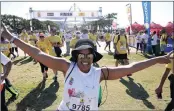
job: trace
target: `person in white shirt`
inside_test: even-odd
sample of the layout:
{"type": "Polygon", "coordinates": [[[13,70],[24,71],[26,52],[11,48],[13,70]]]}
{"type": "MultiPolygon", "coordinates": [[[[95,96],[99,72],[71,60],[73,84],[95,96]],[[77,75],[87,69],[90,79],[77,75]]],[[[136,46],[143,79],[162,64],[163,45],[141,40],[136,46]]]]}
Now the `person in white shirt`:
{"type": "Polygon", "coordinates": [[[95,50],[94,49],[94,45],[92,41],[88,39],[81,39],[76,43],[75,48],[71,53],[72,57],[70,58],[70,62],[67,60],[63,58],[58,57],[58,58],[53,57],[44,53],[40,50],[37,48],[33,47],[29,44],[24,44],[26,43],[17,38],[13,37],[3,24],[2,24],[4,31],[2,32],[2,36],[6,37],[7,39],[12,41],[20,48],[37,60],[49,67],[49,68],[57,70],[62,72],[63,76],[65,77],[64,86],[63,98],[57,110],[84,110],[88,111],[97,110],[99,109],[98,102],[100,84],[102,81],[111,80],[115,80],[128,75],[128,74],[137,72],[138,71],[142,70],[158,63],[165,64],[170,62],[170,59],[174,59],[171,55],[173,52],[168,53],[167,55],[154,58],[134,63],[131,64],[126,66],[118,67],[105,67],[97,68],[92,65],[94,63],[99,61],[103,56],[95,50]]]}
{"type": "MultiPolygon", "coordinates": [[[[17,58],[19,56],[18,49],[18,47],[13,43],[11,43],[12,50],[11,48],[13,54],[15,50],[16,54],[17,52],[17,58]]],[[[12,32],[13,36],[17,36],[18,38],[18,34],[17,33],[13,33],[12,32]]]]}
{"type": "Polygon", "coordinates": [[[81,34],[81,39],[89,39],[88,32],[88,30],[84,29],[82,35],[81,34]]]}
{"type": "Polygon", "coordinates": [[[64,35],[64,39],[66,43],[66,54],[65,52],[64,56],[69,56],[70,54],[70,42],[72,38],[72,35],[70,31],[69,31],[64,35]]]}
{"type": "Polygon", "coordinates": [[[156,31],[154,31],[152,35],[151,42],[152,47],[153,55],[157,56],[157,51],[156,53],[157,49],[156,51],[158,37],[157,36],[156,31]]]}
{"type": "Polygon", "coordinates": [[[142,54],[142,45],[141,41],[142,43],[142,38],[141,37],[143,36],[141,36],[141,32],[139,32],[136,37],[137,46],[136,51],[136,55],[139,49],[139,46],[142,54]]]}
{"type": "Polygon", "coordinates": [[[146,54],[146,50],[149,36],[148,36],[147,32],[148,34],[147,30],[143,32],[145,33],[142,35],[142,43],[141,41],[143,49],[143,53],[146,54]]]}
{"type": "Polygon", "coordinates": [[[11,60],[7,57],[1,52],[1,57],[0,55],[1,63],[3,65],[0,65],[3,66],[3,73],[2,71],[2,67],[1,67],[0,68],[1,77],[0,84],[1,98],[1,111],[8,111],[8,109],[6,105],[5,98],[5,80],[8,75],[9,74],[11,70],[12,64],[11,60]]]}

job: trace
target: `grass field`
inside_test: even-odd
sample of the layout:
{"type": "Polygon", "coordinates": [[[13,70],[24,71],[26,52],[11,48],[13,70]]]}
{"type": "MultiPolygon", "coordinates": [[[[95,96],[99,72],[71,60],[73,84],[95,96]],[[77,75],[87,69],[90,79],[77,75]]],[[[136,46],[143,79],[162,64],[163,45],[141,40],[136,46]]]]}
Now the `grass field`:
{"type": "MultiPolygon", "coordinates": [[[[52,76],[53,78],[53,73],[51,69],[49,69],[48,76],[49,76],[46,82],[42,82],[42,75],[40,69],[39,63],[33,65],[32,59],[28,57],[26,58],[20,57],[14,60],[14,64],[10,73],[9,78],[11,82],[16,88],[20,93],[18,99],[12,102],[8,102],[8,97],[9,99],[11,95],[6,90],[6,98],[8,105],[9,110],[16,110],[20,111],[31,110],[35,111],[46,110],[46,111],[51,110],[55,110],[59,104],[62,98],[63,87],[64,87],[63,83],[64,79],[60,71],[58,79],[60,84],[53,83],[52,76]]],[[[154,91],[159,84],[162,74],[164,71],[164,65],[157,64],[157,65],[151,67],[142,71],[136,73],[130,78],[125,77],[119,80],[107,81],[108,91],[108,96],[106,102],[99,108],[102,110],[163,110],[167,104],[170,100],[169,89],[169,83],[167,80],[163,89],[163,100],[158,100],[154,91]]],[[[100,66],[114,66],[114,60],[112,56],[105,54],[103,59],[99,62],[100,66]]],[[[133,62],[142,60],[147,59],[142,56],[134,54],[131,54],[129,57],[130,61],[133,62]]],[[[106,89],[103,96],[103,101],[106,97],[106,89]]],[[[102,82],[102,86],[104,89],[104,82],[102,82]]]]}

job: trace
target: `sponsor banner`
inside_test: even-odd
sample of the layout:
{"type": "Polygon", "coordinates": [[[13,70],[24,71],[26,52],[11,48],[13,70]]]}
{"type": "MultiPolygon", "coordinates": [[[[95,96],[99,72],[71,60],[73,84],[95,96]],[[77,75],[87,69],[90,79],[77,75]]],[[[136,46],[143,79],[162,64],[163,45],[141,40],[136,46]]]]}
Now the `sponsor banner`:
{"type": "Polygon", "coordinates": [[[174,48],[174,40],[172,38],[168,38],[167,44],[165,50],[165,52],[169,52],[173,50],[174,48]]]}
{"type": "Polygon", "coordinates": [[[58,18],[73,17],[84,17],[91,18],[95,17],[93,18],[100,17],[99,14],[99,12],[97,11],[89,11],[77,12],[73,12],[59,11],[52,11],[54,12],[48,11],[33,11],[33,18],[58,18]]]}
{"type": "Polygon", "coordinates": [[[150,29],[151,15],[151,2],[149,1],[142,1],[142,5],[144,17],[144,25],[146,29],[147,31],[148,29],[148,35],[150,35],[150,29]]]}
{"type": "Polygon", "coordinates": [[[148,42],[146,50],[149,52],[147,53],[151,53],[152,51],[151,43],[150,30],[151,14],[151,2],[149,1],[142,1],[142,5],[144,17],[144,25],[147,31],[148,31],[149,39],[148,37],[148,42]]]}

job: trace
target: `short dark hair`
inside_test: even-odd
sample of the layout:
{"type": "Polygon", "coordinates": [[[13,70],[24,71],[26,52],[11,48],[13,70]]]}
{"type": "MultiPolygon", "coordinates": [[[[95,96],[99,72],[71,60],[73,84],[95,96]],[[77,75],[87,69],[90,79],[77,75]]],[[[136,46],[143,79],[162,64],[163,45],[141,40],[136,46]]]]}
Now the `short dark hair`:
{"type": "Polygon", "coordinates": [[[154,31],[153,34],[156,34],[156,31],[154,31]]]}

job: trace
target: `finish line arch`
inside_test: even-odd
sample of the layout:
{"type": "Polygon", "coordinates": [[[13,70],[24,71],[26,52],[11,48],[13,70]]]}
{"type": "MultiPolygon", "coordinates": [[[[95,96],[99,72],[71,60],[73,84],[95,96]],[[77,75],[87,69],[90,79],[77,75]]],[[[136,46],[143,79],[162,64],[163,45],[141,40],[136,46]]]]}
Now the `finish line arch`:
{"type": "Polygon", "coordinates": [[[102,13],[102,7],[98,7],[100,8],[98,10],[90,11],[81,11],[79,7],[78,8],[74,2],[73,7],[72,5],[68,11],[62,11],[60,10],[56,11],[54,10],[50,11],[46,10],[48,11],[42,10],[34,10],[31,8],[29,9],[30,17],[30,28],[31,32],[33,30],[32,27],[32,19],[47,20],[58,21],[63,22],[63,30],[65,29],[65,25],[67,22],[71,22],[72,24],[74,21],[74,26],[76,26],[79,22],[83,21],[83,25],[84,24],[88,21],[88,22],[91,21],[95,21],[101,18],[103,18],[102,13]],[[79,18],[82,19],[84,20],[79,20],[79,18]],[[66,20],[69,19],[70,19],[70,21],[66,20]]]}

